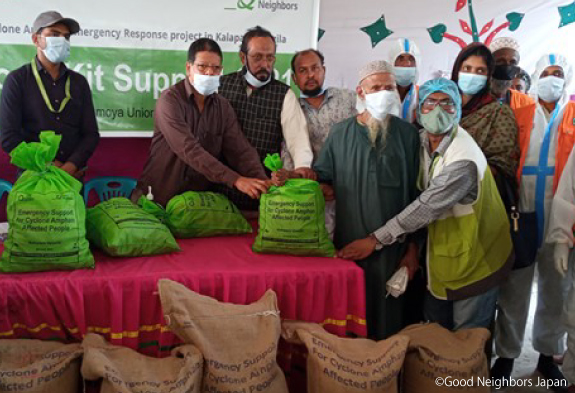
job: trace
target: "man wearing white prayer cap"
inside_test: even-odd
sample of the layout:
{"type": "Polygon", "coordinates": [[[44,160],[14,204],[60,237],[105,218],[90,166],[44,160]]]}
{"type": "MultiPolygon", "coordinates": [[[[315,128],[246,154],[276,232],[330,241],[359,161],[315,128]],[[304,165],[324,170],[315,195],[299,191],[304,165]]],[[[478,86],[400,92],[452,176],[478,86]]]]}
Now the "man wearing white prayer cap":
{"type": "Polygon", "coordinates": [[[493,40],[489,46],[489,50],[490,49],[495,59],[496,65],[513,65],[518,66],[520,59],[520,46],[517,40],[513,38],[509,37],[500,37],[493,40]]]}
{"type": "Polygon", "coordinates": [[[340,250],[340,257],[356,261],[365,272],[366,284],[366,315],[369,338],[382,339],[396,333],[404,327],[404,298],[385,297],[385,285],[399,266],[405,265],[413,274],[418,267],[417,248],[412,242],[400,242],[381,250],[376,237],[370,235],[407,206],[417,197],[417,179],[419,171],[419,161],[420,143],[418,131],[413,125],[397,117],[399,102],[393,67],[385,61],[375,61],[367,64],[360,72],[358,85],[356,91],[366,110],[333,126],[323,147],[313,166],[320,182],[332,185],[336,198],[336,207],[334,244],[340,250]],[[356,243],[352,251],[347,246],[351,243],[356,243]]]}
{"type": "Polygon", "coordinates": [[[521,215],[534,214],[537,231],[537,249],[533,263],[515,271],[500,292],[499,305],[500,309],[495,331],[496,353],[500,356],[492,370],[492,377],[509,377],[513,366],[513,360],[520,354],[529,307],[531,288],[536,263],[538,270],[538,296],[533,328],[533,348],[540,353],[537,369],[546,379],[565,384],[563,375],[552,359],[553,355],[563,354],[564,348],[565,327],[562,321],[564,295],[571,280],[564,277],[565,271],[555,269],[554,260],[559,262],[557,267],[562,267],[561,259],[566,259],[569,250],[563,242],[554,250],[552,245],[542,241],[557,242],[555,238],[547,236],[553,197],[575,141],[575,102],[568,101],[567,90],[573,76],[572,67],[564,56],[554,53],[545,55],[538,61],[532,79],[531,95],[537,103],[532,118],[532,131],[520,138],[521,151],[526,153],[520,164],[518,175],[520,180],[519,195],[519,211],[521,215]]]}
{"type": "Polygon", "coordinates": [[[413,41],[407,38],[399,38],[393,44],[389,54],[389,63],[393,65],[398,90],[401,100],[401,106],[400,117],[405,120],[411,122],[415,122],[415,114],[418,103],[418,93],[419,87],[417,83],[419,75],[419,69],[421,66],[421,57],[419,49],[413,41]]]}

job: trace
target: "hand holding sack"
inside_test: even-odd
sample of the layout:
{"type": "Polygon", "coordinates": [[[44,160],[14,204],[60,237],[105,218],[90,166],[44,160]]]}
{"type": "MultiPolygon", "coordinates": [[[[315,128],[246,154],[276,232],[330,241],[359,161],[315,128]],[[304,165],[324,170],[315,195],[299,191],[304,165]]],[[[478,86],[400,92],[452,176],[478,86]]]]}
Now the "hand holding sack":
{"type": "Polygon", "coordinates": [[[10,225],[8,237],[0,263],[0,270],[4,272],[23,272],[85,268],[94,266],[94,260],[89,248],[89,244],[86,238],[85,221],[86,211],[84,201],[80,194],[82,184],[76,179],[52,164],[58,150],[61,138],[52,131],[45,131],[40,134],[40,142],[21,143],[10,154],[12,164],[26,170],[16,182],[8,197],[7,208],[8,221],[10,225]]]}
{"type": "MultiPolygon", "coordinates": [[[[290,179],[281,187],[271,186],[268,193],[261,196],[260,200],[259,231],[252,248],[254,252],[298,255],[307,256],[317,256],[334,257],[335,250],[325,226],[325,201],[320,186],[316,181],[304,179],[290,179]]],[[[277,157],[270,156],[263,162],[269,170],[276,171],[281,169],[281,161],[277,162],[277,157]]]]}

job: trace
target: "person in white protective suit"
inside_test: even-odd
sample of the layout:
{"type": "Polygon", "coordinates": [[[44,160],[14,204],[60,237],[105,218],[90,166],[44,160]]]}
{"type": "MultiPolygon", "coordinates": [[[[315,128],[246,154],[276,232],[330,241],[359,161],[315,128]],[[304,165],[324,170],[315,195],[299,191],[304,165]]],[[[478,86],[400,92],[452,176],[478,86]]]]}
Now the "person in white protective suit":
{"type": "Polygon", "coordinates": [[[401,100],[400,118],[410,122],[415,122],[415,114],[418,104],[418,95],[419,87],[417,83],[419,76],[419,70],[421,66],[421,57],[419,49],[412,40],[405,38],[400,38],[394,42],[389,53],[389,63],[393,65],[398,90],[401,100]]]}
{"type": "Polygon", "coordinates": [[[554,245],[554,260],[557,271],[564,277],[569,273],[570,288],[564,307],[563,321],[568,334],[567,345],[563,366],[563,373],[570,384],[569,391],[575,392],[575,281],[573,277],[575,269],[569,267],[575,254],[570,252],[574,245],[575,203],[575,148],[570,155],[558,186],[557,191],[553,199],[547,238],[547,242],[554,245]]]}
{"type": "Polygon", "coordinates": [[[552,199],[575,140],[575,102],[568,102],[567,89],[573,77],[573,70],[566,58],[558,54],[547,54],[536,63],[536,70],[532,77],[532,88],[530,92],[537,103],[533,115],[531,134],[520,140],[522,150],[526,149],[527,153],[518,171],[519,184],[519,212],[527,214],[534,211],[536,219],[538,249],[533,264],[513,271],[505,285],[500,290],[495,331],[495,347],[498,357],[491,371],[492,378],[509,378],[513,367],[513,361],[520,355],[529,309],[532,282],[536,265],[539,273],[537,306],[533,329],[533,348],[540,353],[537,369],[544,377],[565,384],[563,375],[553,360],[553,355],[562,354],[564,350],[563,341],[566,329],[560,321],[568,280],[561,277],[554,267],[552,245],[542,243],[546,236],[552,199]]]}

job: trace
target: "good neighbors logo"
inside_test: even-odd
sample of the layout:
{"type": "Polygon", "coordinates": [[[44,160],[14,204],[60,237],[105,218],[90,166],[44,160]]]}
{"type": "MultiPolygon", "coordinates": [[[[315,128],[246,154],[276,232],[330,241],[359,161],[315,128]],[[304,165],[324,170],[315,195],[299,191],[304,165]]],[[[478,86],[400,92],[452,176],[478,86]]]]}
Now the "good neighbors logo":
{"type": "Polygon", "coordinates": [[[227,7],[224,9],[229,10],[252,11],[255,9],[259,9],[266,10],[273,12],[280,11],[298,11],[298,4],[294,2],[288,2],[281,0],[236,0],[236,7],[227,7]]]}

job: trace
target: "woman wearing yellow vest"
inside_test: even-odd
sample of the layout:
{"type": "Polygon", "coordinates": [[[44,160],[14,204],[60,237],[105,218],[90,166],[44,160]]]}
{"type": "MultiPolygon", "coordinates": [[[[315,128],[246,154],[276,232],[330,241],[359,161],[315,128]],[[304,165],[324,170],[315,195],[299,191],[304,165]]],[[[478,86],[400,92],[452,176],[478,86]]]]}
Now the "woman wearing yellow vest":
{"type": "MultiPolygon", "coordinates": [[[[564,383],[564,378],[558,367],[553,363],[552,356],[563,353],[565,328],[561,321],[564,297],[570,278],[563,279],[554,268],[553,247],[542,242],[546,235],[552,199],[575,140],[575,103],[568,101],[567,88],[573,77],[572,67],[562,55],[550,54],[542,57],[536,64],[536,70],[532,77],[531,93],[536,102],[535,110],[516,112],[518,123],[532,126],[520,128],[521,160],[517,175],[520,180],[519,195],[519,213],[536,213],[537,220],[539,249],[536,258],[538,273],[538,297],[533,329],[533,348],[540,353],[537,369],[544,377],[564,383]]],[[[535,264],[514,271],[501,289],[495,333],[496,352],[499,356],[492,370],[492,376],[499,378],[509,378],[513,367],[513,360],[520,355],[529,310],[531,290],[535,268],[535,264]]]]}
{"type": "Polygon", "coordinates": [[[443,78],[427,81],[421,88],[417,115],[418,121],[424,128],[422,135],[420,187],[423,191],[419,198],[367,238],[352,242],[339,253],[345,258],[363,259],[376,249],[402,240],[406,234],[428,227],[427,262],[428,294],[425,300],[424,311],[426,318],[450,329],[478,327],[489,327],[494,314],[499,283],[506,277],[510,266],[511,241],[506,213],[484,154],[470,135],[458,125],[461,115],[461,100],[456,83],[443,78]]]}

